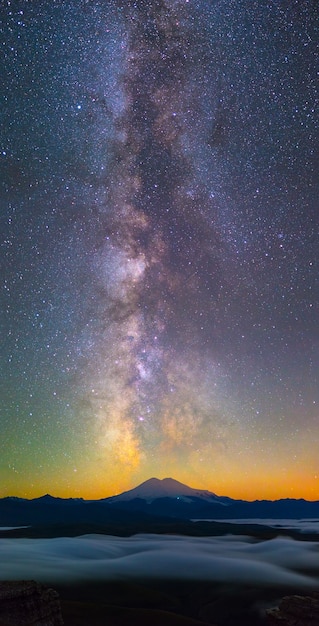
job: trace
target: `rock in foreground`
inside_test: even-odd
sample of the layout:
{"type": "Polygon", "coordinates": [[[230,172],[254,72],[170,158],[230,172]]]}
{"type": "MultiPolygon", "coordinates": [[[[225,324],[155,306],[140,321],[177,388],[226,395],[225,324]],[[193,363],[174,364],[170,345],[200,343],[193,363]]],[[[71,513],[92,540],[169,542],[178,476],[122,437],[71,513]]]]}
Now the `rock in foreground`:
{"type": "Polygon", "coordinates": [[[313,593],[308,596],[295,595],[291,596],[287,596],[282,599],[278,607],[267,610],[267,618],[269,626],[319,626],[319,592],[313,593]]]}
{"type": "Polygon", "coordinates": [[[59,597],[58,593],[54,590],[34,581],[0,581],[0,626],[63,626],[63,622],[59,597]]]}

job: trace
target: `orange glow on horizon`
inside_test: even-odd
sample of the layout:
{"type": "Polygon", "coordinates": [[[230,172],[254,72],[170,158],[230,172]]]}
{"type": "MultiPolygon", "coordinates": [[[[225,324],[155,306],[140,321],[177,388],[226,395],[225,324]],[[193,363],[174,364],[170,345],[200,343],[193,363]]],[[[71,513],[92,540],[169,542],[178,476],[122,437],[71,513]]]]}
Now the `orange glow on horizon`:
{"type": "Polygon", "coordinates": [[[40,497],[48,493],[54,497],[67,498],[79,498],[96,500],[116,495],[133,488],[152,477],[162,478],[171,477],[191,487],[210,491],[219,496],[226,496],[236,499],[241,499],[249,501],[258,500],[276,500],[284,498],[303,499],[311,501],[319,500],[319,479],[316,475],[310,476],[305,472],[301,472],[279,476],[275,474],[266,473],[248,477],[247,475],[236,475],[236,482],[233,475],[228,475],[211,477],[205,471],[205,476],[201,480],[197,474],[196,479],[184,470],[174,474],[170,472],[154,472],[147,475],[142,474],[127,476],[115,473],[110,480],[89,478],[84,482],[83,477],[74,475],[68,484],[60,484],[56,481],[43,478],[32,484],[23,478],[19,484],[7,482],[5,488],[1,490],[0,497],[12,496],[30,499],[40,497]]]}

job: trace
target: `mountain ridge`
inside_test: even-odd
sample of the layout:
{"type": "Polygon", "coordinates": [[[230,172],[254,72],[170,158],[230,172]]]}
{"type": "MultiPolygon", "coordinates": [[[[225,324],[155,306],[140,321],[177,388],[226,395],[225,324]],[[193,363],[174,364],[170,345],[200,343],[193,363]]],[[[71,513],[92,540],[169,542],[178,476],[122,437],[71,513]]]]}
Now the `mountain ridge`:
{"type": "Polygon", "coordinates": [[[152,477],[134,488],[117,495],[97,500],[85,500],[81,498],[59,498],[48,494],[34,499],[7,497],[0,499],[0,527],[31,526],[42,524],[103,524],[107,523],[123,525],[131,523],[141,524],[150,519],[193,520],[289,519],[319,519],[319,501],[308,501],[303,499],[257,500],[253,501],[237,500],[217,495],[210,491],[192,488],[172,478],[159,479],[152,477]]]}

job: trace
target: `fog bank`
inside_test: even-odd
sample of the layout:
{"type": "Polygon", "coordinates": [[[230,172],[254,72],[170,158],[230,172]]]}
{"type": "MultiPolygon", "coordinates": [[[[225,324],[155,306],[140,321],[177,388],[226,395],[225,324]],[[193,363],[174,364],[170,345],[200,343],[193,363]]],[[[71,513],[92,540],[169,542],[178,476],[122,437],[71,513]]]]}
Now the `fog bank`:
{"type": "Polygon", "coordinates": [[[276,538],[269,541],[257,542],[248,537],[231,536],[198,538],[177,536],[141,535],[125,538],[101,535],[88,535],[74,538],[36,539],[0,539],[1,560],[0,565],[0,579],[34,579],[45,582],[78,582],[82,580],[123,580],[141,577],[154,578],[169,578],[192,579],[251,584],[263,586],[273,585],[280,586],[290,585],[305,588],[319,585],[319,544],[312,542],[301,542],[288,538],[276,538]]]}

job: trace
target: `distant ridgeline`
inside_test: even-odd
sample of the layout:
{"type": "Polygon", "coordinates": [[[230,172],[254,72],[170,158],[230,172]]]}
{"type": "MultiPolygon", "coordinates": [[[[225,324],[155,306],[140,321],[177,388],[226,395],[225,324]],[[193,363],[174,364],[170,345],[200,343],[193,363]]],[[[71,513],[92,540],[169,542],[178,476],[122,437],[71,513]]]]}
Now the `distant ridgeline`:
{"type": "Polygon", "coordinates": [[[125,526],[170,523],[189,520],[233,520],[248,519],[252,520],[281,519],[319,519],[319,501],[311,502],[303,500],[285,499],[274,501],[265,500],[250,502],[218,496],[208,491],[196,490],[169,478],[161,480],[153,478],[133,489],[116,496],[100,500],[66,499],[56,498],[48,495],[31,500],[7,497],[0,500],[0,527],[52,525],[57,524],[92,524],[125,526]]]}

